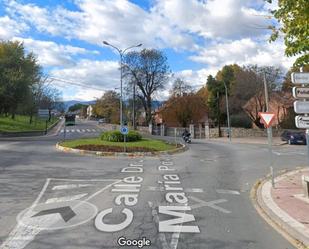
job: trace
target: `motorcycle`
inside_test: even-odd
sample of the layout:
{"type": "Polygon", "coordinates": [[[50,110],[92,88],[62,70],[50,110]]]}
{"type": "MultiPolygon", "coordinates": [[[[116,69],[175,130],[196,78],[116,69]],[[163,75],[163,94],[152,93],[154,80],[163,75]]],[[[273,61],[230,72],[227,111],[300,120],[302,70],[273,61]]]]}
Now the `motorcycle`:
{"type": "Polygon", "coordinates": [[[182,136],[185,143],[191,143],[191,138],[189,133],[188,135],[184,135],[182,136]]]}

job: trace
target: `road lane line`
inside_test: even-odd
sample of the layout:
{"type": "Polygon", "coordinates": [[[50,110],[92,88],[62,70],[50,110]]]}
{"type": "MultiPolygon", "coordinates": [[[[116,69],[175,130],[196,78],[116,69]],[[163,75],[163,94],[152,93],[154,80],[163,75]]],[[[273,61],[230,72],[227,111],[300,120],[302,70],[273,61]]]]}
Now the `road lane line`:
{"type": "MultiPolygon", "coordinates": [[[[148,201],[148,204],[151,209],[154,222],[158,225],[159,225],[159,217],[157,212],[152,202],[148,201]]],[[[158,236],[162,246],[162,249],[170,249],[170,248],[167,243],[165,234],[163,233],[158,233],[158,236]]]]}
{"type": "MultiPolygon", "coordinates": [[[[184,192],[191,193],[203,193],[204,191],[203,189],[199,188],[186,188],[185,187],[184,192]]],[[[159,191],[163,192],[165,191],[164,187],[148,186],[147,187],[146,191],[159,191]]]]}
{"type": "Polygon", "coordinates": [[[231,190],[221,189],[216,189],[216,192],[220,194],[229,194],[236,195],[240,195],[240,192],[235,190],[231,190]]]}
{"type": "Polygon", "coordinates": [[[210,207],[217,210],[227,214],[231,213],[231,211],[227,210],[216,205],[217,204],[227,202],[227,200],[225,199],[220,199],[212,201],[206,202],[195,197],[191,196],[189,196],[189,198],[197,202],[198,202],[198,204],[192,205],[191,208],[192,210],[195,209],[203,207],[210,207]]]}
{"type": "Polygon", "coordinates": [[[61,197],[52,198],[48,199],[45,203],[47,204],[51,203],[64,202],[69,201],[78,200],[89,194],[87,193],[83,193],[85,194],[79,194],[71,196],[67,196],[61,197]]]}
{"type": "Polygon", "coordinates": [[[58,185],[53,187],[52,190],[64,190],[78,188],[93,186],[93,184],[67,184],[63,185],[58,185]]]}

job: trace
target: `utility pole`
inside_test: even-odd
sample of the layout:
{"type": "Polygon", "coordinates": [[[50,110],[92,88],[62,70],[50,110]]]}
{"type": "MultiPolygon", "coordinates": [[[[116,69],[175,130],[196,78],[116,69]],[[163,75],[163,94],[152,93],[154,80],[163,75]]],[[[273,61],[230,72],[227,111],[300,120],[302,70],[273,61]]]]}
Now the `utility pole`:
{"type": "Polygon", "coordinates": [[[218,90],[217,93],[217,106],[218,110],[217,114],[218,126],[218,134],[220,138],[221,136],[220,117],[221,116],[220,107],[220,94],[218,90]]]}
{"type": "Polygon", "coordinates": [[[133,129],[136,130],[136,119],[135,115],[136,117],[135,106],[136,90],[136,84],[134,80],[133,85],[133,115],[132,120],[133,118],[132,123],[133,129]]]}
{"type": "Polygon", "coordinates": [[[225,81],[224,83],[225,88],[226,104],[227,117],[228,125],[228,132],[229,140],[231,143],[231,130],[230,119],[229,108],[228,95],[228,91],[225,81]]]}

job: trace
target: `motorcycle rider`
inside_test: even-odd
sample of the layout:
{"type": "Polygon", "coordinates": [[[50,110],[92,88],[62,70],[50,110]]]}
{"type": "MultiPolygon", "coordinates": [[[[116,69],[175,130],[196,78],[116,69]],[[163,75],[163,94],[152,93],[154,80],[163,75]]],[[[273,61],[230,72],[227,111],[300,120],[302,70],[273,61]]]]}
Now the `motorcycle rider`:
{"type": "Polygon", "coordinates": [[[182,133],[182,137],[183,137],[185,141],[191,136],[190,132],[185,128],[184,132],[182,133]]]}

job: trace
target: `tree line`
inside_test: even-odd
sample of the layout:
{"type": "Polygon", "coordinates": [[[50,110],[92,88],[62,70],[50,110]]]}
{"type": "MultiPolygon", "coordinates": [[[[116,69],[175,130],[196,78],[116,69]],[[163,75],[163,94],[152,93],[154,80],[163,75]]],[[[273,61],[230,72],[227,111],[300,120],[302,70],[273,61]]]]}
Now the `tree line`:
{"type": "Polygon", "coordinates": [[[50,81],[43,73],[42,68],[37,61],[36,56],[32,53],[26,53],[23,43],[16,41],[0,41],[0,115],[8,117],[9,116],[13,119],[15,119],[16,114],[29,115],[29,122],[32,123],[34,118],[37,114],[39,108],[45,109],[49,109],[49,121],[51,118],[51,111],[56,108],[59,109],[63,109],[63,104],[61,101],[61,94],[59,90],[51,86],[50,81]]]}

